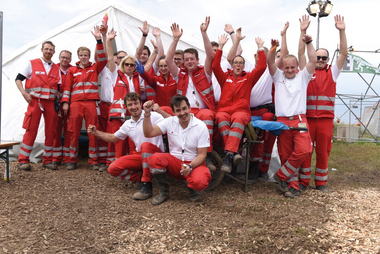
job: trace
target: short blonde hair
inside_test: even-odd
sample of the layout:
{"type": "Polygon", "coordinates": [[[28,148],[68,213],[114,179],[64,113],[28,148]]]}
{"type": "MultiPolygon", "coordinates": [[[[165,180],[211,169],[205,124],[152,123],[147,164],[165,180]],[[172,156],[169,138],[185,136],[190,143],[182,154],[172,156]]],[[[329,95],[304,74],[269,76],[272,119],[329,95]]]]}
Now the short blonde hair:
{"type": "Polygon", "coordinates": [[[282,60],[282,64],[283,64],[285,60],[294,59],[295,59],[298,66],[299,63],[297,57],[293,55],[289,54],[285,56],[282,60]]]}
{"type": "Polygon", "coordinates": [[[136,60],[135,56],[129,55],[128,55],[124,57],[121,61],[118,68],[119,68],[120,71],[124,73],[124,64],[126,61],[126,60],[130,59],[136,64],[135,62],[136,60]]]}
{"type": "Polygon", "coordinates": [[[89,55],[91,55],[91,50],[89,48],[82,46],[83,47],[79,47],[77,51],[77,56],[79,53],[79,51],[88,51],[89,55]]]}

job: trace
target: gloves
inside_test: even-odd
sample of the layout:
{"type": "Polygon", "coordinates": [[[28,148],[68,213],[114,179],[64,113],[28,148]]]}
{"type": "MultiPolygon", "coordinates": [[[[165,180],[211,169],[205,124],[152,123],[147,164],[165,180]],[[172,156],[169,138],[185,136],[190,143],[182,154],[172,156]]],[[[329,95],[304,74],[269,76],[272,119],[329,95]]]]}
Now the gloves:
{"type": "Polygon", "coordinates": [[[135,61],[136,63],[136,69],[139,74],[144,74],[145,70],[144,71],[144,67],[141,63],[141,60],[137,61],[139,62],[135,61]]]}

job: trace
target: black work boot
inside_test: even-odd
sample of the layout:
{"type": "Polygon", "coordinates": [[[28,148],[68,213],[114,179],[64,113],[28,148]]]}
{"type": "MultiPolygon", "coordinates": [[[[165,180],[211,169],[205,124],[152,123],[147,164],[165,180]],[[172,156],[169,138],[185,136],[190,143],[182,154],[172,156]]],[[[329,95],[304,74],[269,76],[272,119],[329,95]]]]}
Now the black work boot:
{"type": "Polygon", "coordinates": [[[282,181],[277,175],[276,173],[274,176],[274,180],[278,183],[278,187],[280,191],[284,193],[289,192],[288,185],[286,181],[282,181]]]}
{"type": "Polygon", "coordinates": [[[155,197],[153,198],[152,203],[154,205],[158,205],[164,202],[169,199],[169,185],[167,179],[167,174],[165,173],[161,173],[163,174],[154,174],[154,178],[155,178],[159,187],[159,194],[155,197]]]}
{"type": "Polygon", "coordinates": [[[141,186],[138,192],[137,192],[133,195],[133,199],[138,200],[145,200],[153,196],[152,189],[152,183],[150,182],[141,182],[141,186]]]}
{"type": "Polygon", "coordinates": [[[223,164],[221,168],[221,171],[228,173],[230,173],[232,169],[232,163],[234,155],[229,153],[226,153],[225,158],[224,156],[223,164]]]}
{"type": "Polygon", "coordinates": [[[202,200],[201,196],[199,192],[193,189],[188,187],[189,193],[189,200],[193,202],[201,202],[202,200]]]}
{"type": "Polygon", "coordinates": [[[249,162],[249,169],[248,176],[249,180],[257,180],[259,172],[259,166],[260,162],[259,161],[255,161],[253,162],[249,162]]]}

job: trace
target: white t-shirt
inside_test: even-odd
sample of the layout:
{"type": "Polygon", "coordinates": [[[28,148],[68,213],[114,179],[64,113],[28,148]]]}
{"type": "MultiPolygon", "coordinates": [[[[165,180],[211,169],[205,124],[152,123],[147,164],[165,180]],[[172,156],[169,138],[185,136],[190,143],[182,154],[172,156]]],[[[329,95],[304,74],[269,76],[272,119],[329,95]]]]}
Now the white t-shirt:
{"type": "Polygon", "coordinates": [[[250,107],[256,107],[258,106],[267,104],[272,103],[272,88],[273,80],[269,72],[269,68],[266,68],[265,72],[262,74],[260,78],[252,89],[251,92],[250,103],[250,107]]]}
{"type": "MultiPolygon", "coordinates": [[[[165,152],[163,142],[162,135],[157,136],[152,138],[145,138],[143,131],[143,125],[144,113],[143,111],[138,121],[136,123],[132,118],[124,122],[122,126],[116,131],[114,135],[119,139],[123,140],[128,137],[132,139],[135,144],[137,152],[140,152],[142,143],[147,142],[151,143],[155,145],[163,152],[165,152]]],[[[155,112],[151,112],[151,117],[150,115],[152,125],[156,125],[164,119],[163,116],[155,112]]]]}
{"type": "Polygon", "coordinates": [[[198,154],[198,148],[210,147],[210,138],[208,130],[206,124],[191,114],[191,119],[189,124],[186,129],[183,129],[179,122],[178,118],[175,116],[166,118],[157,125],[165,135],[166,132],[168,138],[169,148],[170,154],[182,161],[192,161],[198,154]],[[182,149],[184,149],[184,153],[182,155],[182,149]]]}
{"type": "Polygon", "coordinates": [[[114,87],[117,77],[117,68],[112,74],[108,67],[104,67],[100,74],[101,83],[100,88],[100,97],[101,101],[107,102],[111,102],[113,101],[114,91],[114,87]]]}
{"type": "Polygon", "coordinates": [[[307,87],[310,80],[313,74],[309,74],[306,67],[301,71],[299,71],[293,79],[287,79],[282,72],[278,67],[273,77],[273,81],[275,85],[275,94],[276,116],[291,116],[303,114],[306,114],[306,109],[307,87]]]}

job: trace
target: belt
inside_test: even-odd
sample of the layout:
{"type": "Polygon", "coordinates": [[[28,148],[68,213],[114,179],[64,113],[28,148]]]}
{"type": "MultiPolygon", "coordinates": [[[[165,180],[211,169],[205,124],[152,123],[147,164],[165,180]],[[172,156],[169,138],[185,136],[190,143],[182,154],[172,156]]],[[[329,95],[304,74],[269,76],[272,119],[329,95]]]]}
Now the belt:
{"type": "Polygon", "coordinates": [[[301,115],[287,116],[277,116],[276,119],[282,119],[291,120],[295,120],[300,118],[303,119],[301,118],[306,118],[306,115],[304,114],[299,114],[301,115]]]}
{"type": "Polygon", "coordinates": [[[269,103],[267,104],[262,105],[255,107],[250,107],[251,112],[253,110],[259,110],[265,108],[271,109],[274,108],[274,104],[273,103],[269,103]]]}

